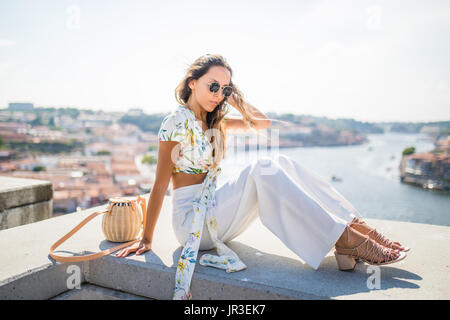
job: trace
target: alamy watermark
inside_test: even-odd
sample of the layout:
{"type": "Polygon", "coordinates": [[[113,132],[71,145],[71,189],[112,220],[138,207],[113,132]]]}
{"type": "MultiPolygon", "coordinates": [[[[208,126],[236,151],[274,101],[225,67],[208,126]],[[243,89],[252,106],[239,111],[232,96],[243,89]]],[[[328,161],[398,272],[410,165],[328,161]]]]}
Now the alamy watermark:
{"type": "Polygon", "coordinates": [[[69,290],[74,289],[81,289],[81,270],[79,266],[77,265],[69,265],[66,271],[66,273],[70,274],[70,275],[67,279],[66,283],[67,287],[69,290]]]}
{"type": "Polygon", "coordinates": [[[369,274],[371,274],[368,278],[366,282],[367,288],[370,290],[377,289],[381,289],[381,270],[379,266],[371,265],[370,264],[366,271],[369,274]]]}
{"type": "Polygon", "coordinates": [[[79,6],[77,5],[70,5],[66,10],[67,14],[68,14],[66,22],[66,27],[70,30],[76,30],[80,29],[80,24],[81,10],[79,6]]]}
{"type": "Polygon", "coordinates": [[[376,5],[372,5],[366,8],[366,12],[368,15],[366,22],[366,27],[371,30],[377,30],[381,29],[381,23],[382,9],[380,6],[376,5]]]}

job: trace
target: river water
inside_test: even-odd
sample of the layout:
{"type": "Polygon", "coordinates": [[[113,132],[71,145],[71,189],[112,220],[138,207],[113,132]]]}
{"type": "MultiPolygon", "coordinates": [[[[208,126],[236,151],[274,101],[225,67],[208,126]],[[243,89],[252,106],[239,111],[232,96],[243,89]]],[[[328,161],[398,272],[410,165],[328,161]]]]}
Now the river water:
{"type": "Polygon", "coordinates": [[[400,182],[398,167],[403,149],[409,146],[414,146],[417,152],[429,151],[434,148],[434,144],[421,134],[384,133],[367,135],[369,142],[363,145],[334,147],[282,148],[271,153],[254,150],[231,153],[221,162],[222,172],[218,179],[217,188],[236,174],[252,161],[263,155],[272,156],[278,152],[290,157],[302,165],[315,172],[332,185],[360,212],[363,217],[370,218],[412,222],[450,226],[450,193],[428,190],[400,182]],[[341,181],[331,181],[333,175],[343,179],[341,181]],[[368,151],[370,146],[373,151],[368,151]]]}

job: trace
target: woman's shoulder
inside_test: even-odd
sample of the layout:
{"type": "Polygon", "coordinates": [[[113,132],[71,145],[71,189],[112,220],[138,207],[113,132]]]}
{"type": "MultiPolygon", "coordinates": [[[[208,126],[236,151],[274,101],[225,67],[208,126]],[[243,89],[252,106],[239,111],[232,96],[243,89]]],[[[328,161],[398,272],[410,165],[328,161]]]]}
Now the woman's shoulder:
{"type": "Polygon", "coordinates": [[[177,123],[184,123],[189,119],[189,115],[188,112],[190,111],[183,106],[181,105],[177,105],[179,106],[170,113],[164,117],[163,122],[168,121],[169,121],[177,123]]]}
{"type": "Polygon", "coordinates": [[[163,118],[158,135],[160,141],[182,141],[185,135],[189,128],[190,124],[189,120],[189,114],[185,111],[189,111],[180,104],[177,108],[163,118]]]}

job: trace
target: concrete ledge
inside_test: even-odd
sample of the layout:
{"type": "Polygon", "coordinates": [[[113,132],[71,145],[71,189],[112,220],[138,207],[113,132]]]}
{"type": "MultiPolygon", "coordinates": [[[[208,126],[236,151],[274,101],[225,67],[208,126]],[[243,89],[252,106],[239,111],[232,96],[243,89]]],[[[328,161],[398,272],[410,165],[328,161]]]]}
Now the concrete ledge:
{"type": "Polygon", "coordinates": [[[53,216],[53,204],[52,200],[53,192],[51,182],[42,180],[15,178],[0,176],[0,230],[11,228],[30,223],[50,218],[53,216]]]}
{"type": "MultiPolygon", "coordinates": [[[[352,273],[339,271],[332,252],[327,255],[317,271],[307,265],[266,228],[258,218],[250,228],[228,244],[247,263],[248,269],[228,275],[225,271],[197,264],[192,282],[192,292],[195,299],[351,299],[450,299],[449,274],[450,268],[450,227],[382,220],[366,219],[369,223],[390,238],[400,241],[412,249],[405,261],[375,268],[360,262],[352,273]],[[375,269],[380,276],[380,289],[370,289],[367,284],[375,269]]],[[[0,299],[50,299],[68,290],[66,282],[70,274],[66,272],[68,266],[75,263],[57,263],[48,256],[49,247],[92,212],[106,208],[102,206],[91,209],[5,230],[0,231],[0,299]]],[[[125,258],[117,258],[112,255],[79,264],[83,282],[142,297],[157,299],[171,299],[177,262],[182,248],[173,234],[171,222],[171,196],[166,196],[156,228],[152,250],[140,256],[131,255],[125,258]]],[[[97,217],[57,249],[59,253],[95,252],[118,245],[105,240],[101,228],[101,217],[97,217]]]]}
{"type": "Polygon", "coordinates": [[[150,299],[118,291],[89,284],[82,284],[80,289],[74,289],[61,294],[55,297],[49,300],[152,300],[150,299]]]}
{"type": "Polygon", "coordinates": [[[53,202],[50,200],[14,208],[8,209],[4,211],[0,211],[0,230],[17,227],[18,226],[35,222],[47,219],[53,217],[53,202]]]}
{"type": "Polygon", "coordinates": [[[3,176],[0,176],[0,211],[8,209],[50,200],[53,198],[52,184],[50,181],[31,179],[15,178],[3,176]]]}

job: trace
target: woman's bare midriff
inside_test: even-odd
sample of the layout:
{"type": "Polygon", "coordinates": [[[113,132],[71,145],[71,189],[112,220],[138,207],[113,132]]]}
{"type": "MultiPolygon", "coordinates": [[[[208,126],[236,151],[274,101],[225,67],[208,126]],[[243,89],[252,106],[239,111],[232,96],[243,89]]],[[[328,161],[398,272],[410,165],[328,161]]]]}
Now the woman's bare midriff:
{"type": "Polygon", "coordinates": [[[198,174],[191,174],[183,172],[177,172],[172,174],[172,184],[173,190],[177,189],[181,187],[197,184],[199,184],[203,182],[207,174],[207,172],[198,174]]]}

